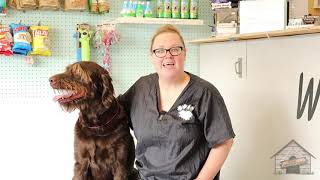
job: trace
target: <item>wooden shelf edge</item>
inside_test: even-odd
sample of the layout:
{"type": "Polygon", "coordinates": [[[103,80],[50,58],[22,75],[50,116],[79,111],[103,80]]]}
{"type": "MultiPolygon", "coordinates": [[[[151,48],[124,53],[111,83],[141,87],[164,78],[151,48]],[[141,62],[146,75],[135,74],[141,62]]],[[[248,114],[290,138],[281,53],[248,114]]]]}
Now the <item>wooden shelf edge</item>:
{"type": "Polygon", "coordinates": [[[296,28],[292,29],[280,30],[264,32],[251,33],[241,34],[237,34],[226,36],[219,36],[210,38],[193,40],[188,42],[189,43],[195,44],[210,43],[220,42],[233,41],[237,41],[255,39],[267,38],[276,37],[290,36],[308,34],[320,33],[320,26],[311,26],[313,27],[296,28]]]}
{"type": "Polygon", "coordinates": [[[133,17],[119,17],[121,18],[117,18],[115,21],[116,24],[166,24],[185,25],[204,25],[203,20],[197,19],[180,19],[162,18],[151,18],[133,17]]]}

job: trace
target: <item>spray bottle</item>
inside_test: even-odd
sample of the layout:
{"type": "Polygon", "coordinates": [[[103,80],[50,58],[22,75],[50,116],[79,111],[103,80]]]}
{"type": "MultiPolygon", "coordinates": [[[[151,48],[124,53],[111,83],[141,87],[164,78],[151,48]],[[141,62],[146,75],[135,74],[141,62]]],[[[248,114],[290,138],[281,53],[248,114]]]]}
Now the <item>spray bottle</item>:
{"type": "Polygon", "coordinates": [[[163,17],[166,18],[171,18],[171,0],[164,0],[164,13],[163,17]]]}
{"type": "Polygon", "coordinates": [[[181,13],[180,15],[181,9],[181,1],[179,0],[172,0],[172,18],[179,18],[177,19],[181,18],[181,13]]]}
{"type": "Polygon", "coordinates": [[[190,6],[189,2],[191,1],[188,0],[181,0],[181,18],[184,19],[188,19],[189,17],[190,6]]]}
{"type": "Polygon", "coordinates": [[[163,0],[157,0],[157,18],[163,18],[163,14],[164,8],[163,0]]]}
{"type": "Polygon", "coordinates": [[[150,3],[151,0],[147,0],[146,3],[145,9],[144,12],[144,17],[151,17],[149,18],[153,17],[153,13],[151,5],[151,1],[150,3]]]}
{"type": "Polygon", "coordinates": [[[190,18],[193,19],[197,19],[198,17],[198,0],[190,0],[190,18]]]}

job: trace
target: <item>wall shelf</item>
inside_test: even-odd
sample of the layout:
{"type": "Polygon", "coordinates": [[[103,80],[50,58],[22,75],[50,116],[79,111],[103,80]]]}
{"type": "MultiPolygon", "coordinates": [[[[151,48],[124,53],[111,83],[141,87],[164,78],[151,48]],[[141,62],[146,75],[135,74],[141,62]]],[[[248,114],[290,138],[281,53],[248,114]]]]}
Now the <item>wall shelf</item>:
{"type": "Polygon", "coordinates": [[[207,43],[223,42],[230,41],[237,41],[254,39],[269,38],[273,37],[292,36],[298,35],[309,34],[320,33],[320,26],[312,26],[310,27],[298,28],[281,30],[264,32],[251,33],[241,34],[237,34],[226,36],[220,36],[203,39],[199,39],[191,41],[188,42],[190,43],[198,44],[207,43]]]}
{"type": "Polygon", "coordinates": [[[133,17],[119,17],[121,18],[117,18],[115,21],[116,24],[165,24],[184,25],[204,25],[203,20],[197,19],[180,19],[162,18],[151,18],[133,17]]]}

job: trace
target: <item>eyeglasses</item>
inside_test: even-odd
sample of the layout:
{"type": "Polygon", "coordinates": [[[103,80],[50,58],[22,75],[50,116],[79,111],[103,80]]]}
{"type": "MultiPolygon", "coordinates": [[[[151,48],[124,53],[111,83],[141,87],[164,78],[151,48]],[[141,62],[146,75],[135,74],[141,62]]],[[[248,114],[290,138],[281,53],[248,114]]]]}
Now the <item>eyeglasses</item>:
{"type": "Polygon", "coordinates": [[[180,55],[183,49],[184,48],[180,46],[178,47],[173,47],[169,49],[159,48],[160,49],[155,49],[152,51],[157,57],[161,58],[165,57],[168,51],[169,51],[169,52],[172,56],[176,56],[180,55]]]}

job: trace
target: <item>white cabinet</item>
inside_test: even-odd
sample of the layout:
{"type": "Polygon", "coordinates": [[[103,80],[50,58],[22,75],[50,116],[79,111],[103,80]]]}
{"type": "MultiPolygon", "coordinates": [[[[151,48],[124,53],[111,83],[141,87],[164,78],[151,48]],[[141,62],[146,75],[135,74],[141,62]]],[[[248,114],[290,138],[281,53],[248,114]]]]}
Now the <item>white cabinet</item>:
{"type": "MultiPolygon", "coordinates": [[[[222,95],[226,103],[236,135],[235,142],[230,155],[227,160],[221,172],[222,179],[227,180],[241,179],[252,180],[318,180],[320,176],[320,161],[318,160],[320,149],[320,137],[318,132],[320,127],[320,106],[318,105],[312,119],[308,121],[308,101],[302,117],[297,120],[297,107],[299,92],[300,73],[304,73],[302,100],[303,100],[310,80],[314,78],[313,102],[320,78],[320,56],[319,52],[320,42],[320,34],[313,35],[307,35],[266,39],[242,41],[200,44],[200,76],[209,81],[216,86],[222,95]],[[311,171],[314,175],[279,175],[275,174],[275,159],[271,157],[287,145],[291,140],[295,140],[308,152],[318,159],[311,158],[311,171]],[[235,63],[239,58],[243,58],[243,77],[240,79],[235,71],[235,63]]],[[[295,153],[298,158],[301,153],[290,151],[289,153],[295,153]]]]}

